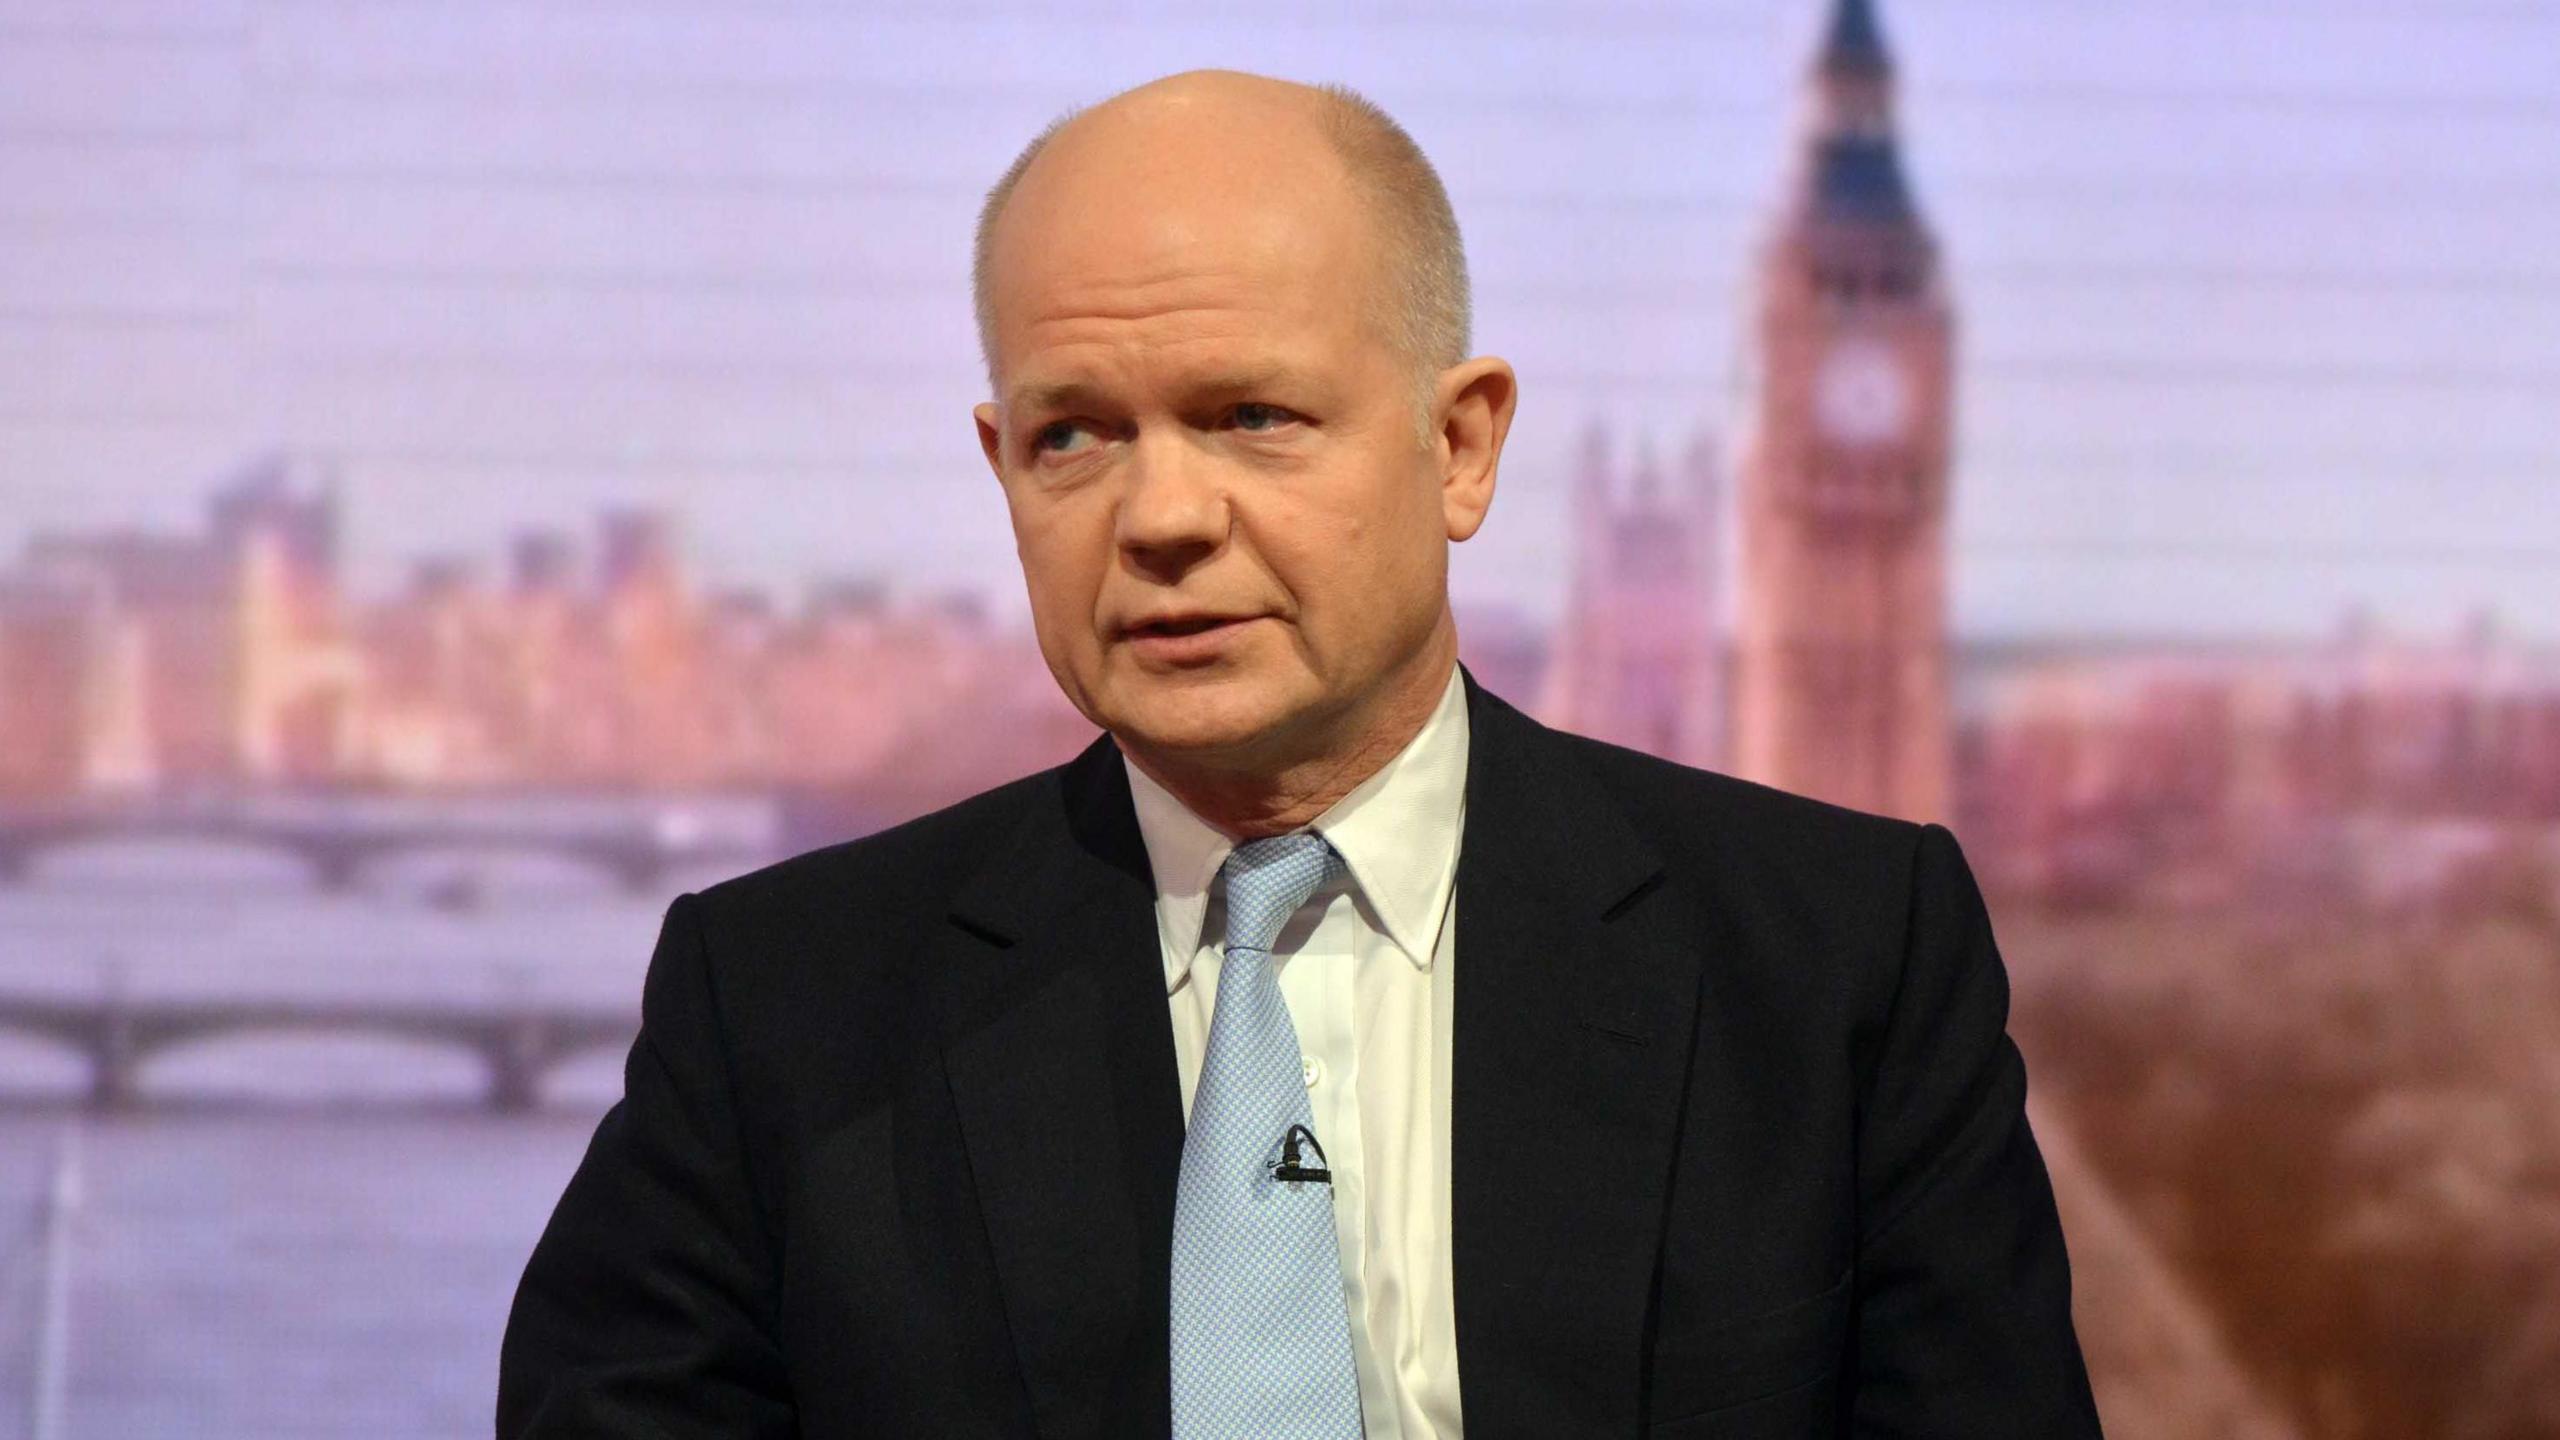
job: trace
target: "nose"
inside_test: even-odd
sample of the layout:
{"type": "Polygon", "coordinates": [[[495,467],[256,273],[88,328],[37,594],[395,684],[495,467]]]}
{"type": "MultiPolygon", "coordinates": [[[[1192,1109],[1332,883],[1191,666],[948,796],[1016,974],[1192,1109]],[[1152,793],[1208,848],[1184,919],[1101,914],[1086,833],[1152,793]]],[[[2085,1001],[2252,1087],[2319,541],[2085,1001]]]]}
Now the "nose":
{"type": "Polygon", "coordinates": [[[1230,523],[1229,506],[1213,460],[1173,435],[1142,436],[1133,446],[1124,470],[1126,485],[1117,513],[1115,539],[1120,550],[1154,579],[1171,581],[1216,552],[1226,539],[1230,523]]]}

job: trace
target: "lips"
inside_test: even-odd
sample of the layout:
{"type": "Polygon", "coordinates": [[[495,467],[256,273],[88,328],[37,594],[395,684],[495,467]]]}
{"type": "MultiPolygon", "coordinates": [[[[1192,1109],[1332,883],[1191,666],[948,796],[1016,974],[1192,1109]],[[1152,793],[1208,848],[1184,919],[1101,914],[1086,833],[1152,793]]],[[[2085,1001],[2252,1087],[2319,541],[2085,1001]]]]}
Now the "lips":
{"type": "Polygon", "coordinates": [[[1196,614],[1190,615],[1160,617],[1132,624],[1124,628],[1124,634],[1142,637],[1168,637],[1198,634],[1224,625],[1236,623],[1254,617],[1196,614]]]}
{"type": "Polygon", "coordinates": [[[1229,616],[1194,614],[1156,616],[1124,627],[1121,637],[1141,662],[1153,666],[1185,666],[1216,663],[1262,616],[1229,616]]]}

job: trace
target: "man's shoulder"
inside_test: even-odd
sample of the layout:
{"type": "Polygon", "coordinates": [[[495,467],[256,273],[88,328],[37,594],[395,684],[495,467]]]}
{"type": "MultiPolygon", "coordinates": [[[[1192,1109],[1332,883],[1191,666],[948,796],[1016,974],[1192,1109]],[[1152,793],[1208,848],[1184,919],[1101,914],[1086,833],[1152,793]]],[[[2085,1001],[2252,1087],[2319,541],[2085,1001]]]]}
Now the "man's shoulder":
{"type": "Polygon", "coordinates": [[[1711,832],[1751,843],[1903,850],[1915,842],[1922,826],[1905,819],[1851,807],[1725,772],[1679,762],[1626,746],[1564,731],[1549,731],[1556,741],[1648,836],[1711,832]]]}
{"type": "Polygon", "coordinates": [[[1552,733],[1571,767],[1599,789],[1669,869],[1698,892],[1744,910],[1778,915],[1819,916],[1860,926],[1884,923],[1903,910],[1924,827],[1914,821],[1856,808],[1727,773],[1673,761],[1633,748],[1559,731],[1552,733]]]}
{"type": "Polygon", "coordinates": [[[1893,992],[1928,830],[1921,824],[1584,737],[1562,736],[1557,756],[1602,794],[1662,867],[1679,912],[1711,935],[1725,1004],[1745,1007],[1767,1024],[1789,1026],[1867,1014],[1893,992]]]}

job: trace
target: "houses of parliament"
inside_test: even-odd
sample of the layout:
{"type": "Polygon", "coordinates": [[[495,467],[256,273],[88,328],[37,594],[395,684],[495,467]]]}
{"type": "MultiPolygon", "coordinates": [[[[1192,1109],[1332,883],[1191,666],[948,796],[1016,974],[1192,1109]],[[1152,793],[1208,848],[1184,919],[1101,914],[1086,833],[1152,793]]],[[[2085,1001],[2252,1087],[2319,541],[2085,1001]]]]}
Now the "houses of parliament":
{"type": "Polygon", "coordinates": [[[1785,191],[1758,255],[1736,494],[1726,495],[1724,455],[1700,439],[1665,473],[1649,453],[1622,468],[1597,430],[1585,441],[1575,481],[1575,557],[1570,589],[1539,703],[1549,723],[1861,809],[1926,821],[1951,819],[1946,517],[1950,461],[1951,307],[1940,253],[1903,170],[1895,120],[1895,67],[1869,0],[1843,0],[1834,7],[1805,86],[1785,191]],[[1733,615],[1720,616],[1725,516],[1738,530],[1733,615]]]}
{"type": "MultiPolygon", "coordinates": [[[[2449,641],[2403,639],[2356,611],[2330,637],[2148,641],[2082,636],[1958,644],[1949,623],[1953,309],[1946,262],[1905,172],[1896,120],[1896,67],[1871,0],[1831,0],[1801,81],[1788,163],[1753,261],[1732,444],[1702,438],[1671,454],[1590,433],[1568,478],[1573,552],[1566,603],[1552,626],[1460,606],[1461,653],[1490,687],[1558,726],[1859,809],[1949,824],[1988,880],[2014,889],[2119,892],[2137,884],[2189,899],[2235,890],[2432,894],[2516,820],[2560,818],[2560,653],[2482,613],[2449,641]],[[2392,841],[2403,822],[2442,830],[2423,846],[2392,841]]],[[[826,793],[864,817],[915,814],[1072,755],[1092,730],[1058,693],[1031,641],[968,594],[909,596],[868,575],[822,577],[794,605],[753,587],[705,585],[686,565],[674,515],[621,508],[601,515],[590,544],[548,527],[516,533],[497,572],[462,555],[423,555],[395,593],[358,596],[342,574],[341,464],[328,456],[283,450],[237,467],[216,490],[198,535],[133,528],[35,536],[0,580],[0,807],[196,788],[755,790],[826,793]]]]}

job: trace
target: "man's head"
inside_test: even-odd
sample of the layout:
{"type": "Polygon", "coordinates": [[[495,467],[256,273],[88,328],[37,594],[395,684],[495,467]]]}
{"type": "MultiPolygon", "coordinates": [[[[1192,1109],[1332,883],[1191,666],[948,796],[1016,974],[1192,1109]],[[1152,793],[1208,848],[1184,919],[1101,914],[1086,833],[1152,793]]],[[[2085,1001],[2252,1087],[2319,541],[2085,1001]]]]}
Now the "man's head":
{"type": "Polygon", "coordinates": [[[1196,72],[1153,82],[1070,117],[1038,138],[989,197],[977,248],[978,314],[995,400],[976,410],[981,443],[1005,490],[1044,656],[1068,697],[1143,761],[1261,775],[1357,750],[1375,729],[1434,701],[1456,646],[1446,598],[1447,543],[1470,537],[1485,515],[1514,402],[1514,377],[1500,359],[1467,359],[1466,276],[1446,198],[1428,163],[1392,121],[1357,96],[1230,72],[1196,72]],[[1167,617],[1240,617],[1185,641],[1145,627],[1167,617]]]}
{"type": "MultiPolygon", "coordinates": [[[[1232,71],[1174,75],[1114,98],[1133,101],[1157,91],[1213,90],[1225,85],[1308,109],[1351,180],[1359,188],[1383,247],[1382,290],[1369,301],[1384,308],[1373,319],[1386,326],[1414,369],[1418,425],[1426,419],[1430,390],[1440,370],[1467,359],[1472,317],[1470,288],[1461,235],[1444,187],[1429,159],[1392,117],[1368,99],[1341,85],[1302,86],[1232,71]]],[[[973,249],[973,299],[982,356],[995,385],[996,349],[991,275],[994,226],[1028,168],[1056,135],[1086,112],[1081,109],[1060,117],[1021,150],[982,204],[973,249]]]]}

